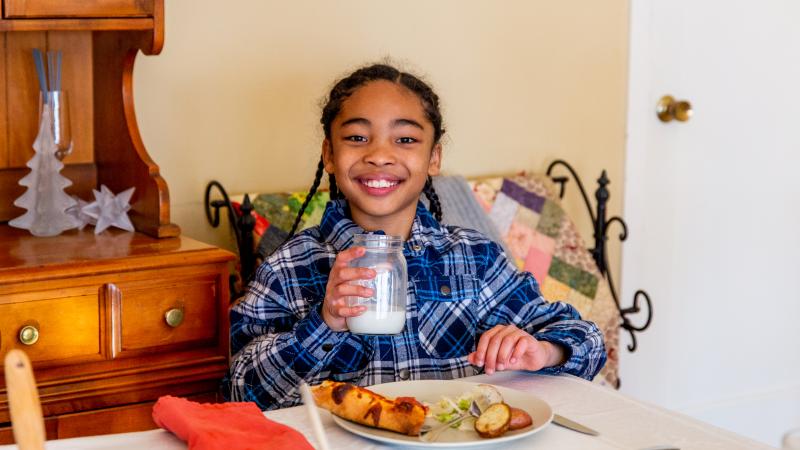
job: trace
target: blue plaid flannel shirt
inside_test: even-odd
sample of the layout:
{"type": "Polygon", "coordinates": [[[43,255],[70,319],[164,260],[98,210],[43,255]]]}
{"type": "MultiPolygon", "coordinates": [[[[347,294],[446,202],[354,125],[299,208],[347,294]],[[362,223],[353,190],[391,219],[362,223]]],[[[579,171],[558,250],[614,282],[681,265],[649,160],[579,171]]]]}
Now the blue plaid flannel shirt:
{"type": "Polygon", "coordinates": [[[320,309],[324,299],[329,272],[337,254],[351,245],[354,235],[365,232],[349,218],[346,201],[338,200],[327,205],[321,224],[299,233],[274,253],[259,267],[246,295],[230,312],[232,363],[222,389],[231,401],[255,401],[264,410],[296,405],[301,401],[297,385],[302,379],[313,385],[327,379],[350,382],[363,386],[409,379],[453,379],[482,373],[483,369],[470,364],[465,357],[474,350],[481,334],[499,324],[515,324],[538,339],[559,344],[567,349],[568,359],[565,364],[538,371],[549,374],[568,373],[590,380],[605,364],[606,356],[602,334],[593,323],[581,320],[576,310],[566,303],[545,301],[533,276],[516,268],[507,258],[499,246],[476,231],[439,224],[423,204],[419,203],[409,239],[405,242],[403,251],[408,267],[408,304],[405,330],[399,335],[371,336],[332,331],[323,321],[320,309]]]}

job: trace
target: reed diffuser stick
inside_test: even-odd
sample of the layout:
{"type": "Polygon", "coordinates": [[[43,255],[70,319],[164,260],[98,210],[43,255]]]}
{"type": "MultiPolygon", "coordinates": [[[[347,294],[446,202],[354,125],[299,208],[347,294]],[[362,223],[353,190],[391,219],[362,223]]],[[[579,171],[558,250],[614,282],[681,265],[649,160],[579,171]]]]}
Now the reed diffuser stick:
{"type": "Polygon", "coordinates": [[[37,73],[37,76],[39,83],[40,90],[42,94],[44,103],[47,103],[47,80],[44,65],[43,56],[41,50],[34,48],[33,53],[34,61],[37,73]]]}

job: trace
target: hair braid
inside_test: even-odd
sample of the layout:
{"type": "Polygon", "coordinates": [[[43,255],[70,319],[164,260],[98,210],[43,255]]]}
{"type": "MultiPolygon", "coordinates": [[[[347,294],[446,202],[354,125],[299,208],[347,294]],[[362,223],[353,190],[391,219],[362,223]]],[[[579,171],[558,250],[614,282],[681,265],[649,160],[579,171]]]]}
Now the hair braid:
{"type": "Polygon", "coordinates": [[[332,200],[343,198],[336,184],[335,177],[333,174],[329,174],[328,177],[329,184],[330,198],[332,200]]]}
{"type": "Polygon", "coordinates": [[[434,216],[437,221],[442,222],[442,213],[441,204],[438,195],[434,189],[432,181],[432,177],[429,176],[426,181],[423,191],[425,195],[430,202],[430,211],[434,216]]]}
{"type": "Polygon", "coordinates": [[[295,233],[306,209],[316,192],[319,186],[324,168],[324,163],[322,157],[320,157],[316,172],[314,181],[299,211],[289,234],[284,243],[290,239],[295,233]]]}

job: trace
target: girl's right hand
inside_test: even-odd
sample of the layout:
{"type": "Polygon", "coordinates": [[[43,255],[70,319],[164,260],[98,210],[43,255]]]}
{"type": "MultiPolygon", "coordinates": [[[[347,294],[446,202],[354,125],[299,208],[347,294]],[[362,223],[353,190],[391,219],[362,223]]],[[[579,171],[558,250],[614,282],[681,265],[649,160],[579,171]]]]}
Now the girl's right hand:
{"type": "Polygon", "coordinates": [[[376,272],[368,268],[360,268],[348,267],[351,261],[364,255],[366,251],[364,247],[352,247],[338,254],[331,270],[326,289],[326,293],[322,309],[322,317],[328,327],[335,331],[343,331],[347,330],[346,318],[360,315],[367,310],[365,306],[348,307],[346,297],[353,296],[370,298],[373,294],[373,289],[350,283],[357,280],[368,280],[376,277],[376,272]]]}

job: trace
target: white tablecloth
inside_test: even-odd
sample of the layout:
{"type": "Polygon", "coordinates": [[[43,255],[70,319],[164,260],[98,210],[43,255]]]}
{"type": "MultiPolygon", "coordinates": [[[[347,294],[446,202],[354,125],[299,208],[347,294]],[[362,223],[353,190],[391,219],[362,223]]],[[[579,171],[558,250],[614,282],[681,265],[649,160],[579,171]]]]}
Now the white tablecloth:
{"type": "MultiPolygon", "coordinates": [[[[571,376],[545,376],[519,372],[506,372],[467,378],[463,381],[489,383],[529,392],[547,401],[555,412],[599,431],[601,436],[593,437],[552,425],[526,438],[503,444],[502,450],[559,449],[603,450],[608,449],[636,450],[661,446],[670,446],[686,450],[726,450],[772,448],[683,415],[637,401],[618,392],[571,376]]],[[[168,432],[160,430],[50,441],[45,448],[58,450],[133,449],[186,449],[186,445],[168,432]]],[[[327,413],[322,418],[331,449],[380,449],[395,448],[351,434],[337,426],[327,413]]],[[[316,446],[306,410],[301,406],[264,413],[269,419],[292,426],[301,432],[316,446]]],[[[0,450],[16,448],[13,446],[0,446],[0,450]]]]}

